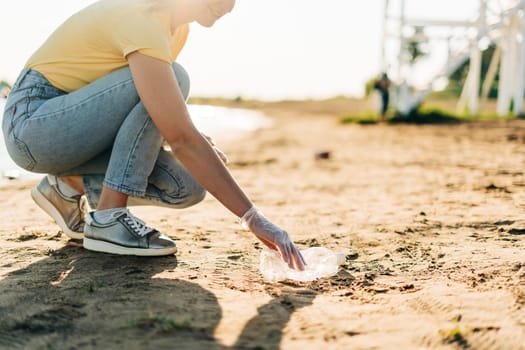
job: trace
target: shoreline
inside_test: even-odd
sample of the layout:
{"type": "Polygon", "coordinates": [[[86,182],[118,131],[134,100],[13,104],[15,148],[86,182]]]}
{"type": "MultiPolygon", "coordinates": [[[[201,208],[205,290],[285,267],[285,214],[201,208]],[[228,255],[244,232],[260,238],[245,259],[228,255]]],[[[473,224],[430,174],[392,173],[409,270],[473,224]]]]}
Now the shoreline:
{"type": "MultiPolygon", "coordinates": [[[[190,103],[213,105],[236,108],[243,108],[271,112],[279,114],[286,110],[295,113],[302,113],[303,116],[319,116],[332,117],[340,119],[350,116],[353,117],[365,117],[368,119],[375,117],[379,117],[377,113],[378,106],[374,105],[374,100],[372,96],[364,97],[340,96],[335,96],[330,98],[320,99],[288,100],[282,100],[268,101],[249,99],[236,98],[236,99],[209,97],[196,97],[190,98],[190,103]]],[[[428,97],[422,105],[424,110],[435,111],[441,112],[450,115],[457,115],[457,98],[441,97],[428,97]]],[[[480,116],[471,119],[475,121],[490,121],[507,120],[507,117],[499,117],[496,115],[497,103],[496,99],[490,99],[481,103],[480,110],[483,111],[480,116]]],[[[463,117],[464,121],[469,119],[467,117],[463,117]]]]}

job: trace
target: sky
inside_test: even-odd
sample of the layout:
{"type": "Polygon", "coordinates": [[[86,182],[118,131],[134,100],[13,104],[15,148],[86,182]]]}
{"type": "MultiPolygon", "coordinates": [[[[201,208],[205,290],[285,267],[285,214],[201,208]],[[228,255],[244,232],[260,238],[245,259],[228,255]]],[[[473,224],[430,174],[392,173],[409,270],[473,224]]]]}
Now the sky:
{"type": "MultiPolygon", "coordinates": [[[[265,100],[286,99],[323,98],[341,95],[348,96],[362,96],[365,82],[379,73],[382,67],[380,59],[384,0],[238,0],[234,11],[223,18],[212,28],[204,28],[192,23],[189,40],[178,60],[188,71],[192,80],[191,96],[256,98],[265,100]]],[[[13,82],[29,56],[40,46],[56,27],[72,14],[95,1],[91,0],[2,0],[0,8],[0,23],[3,36],[0,48],[0,78],[13,82]]],[[[408,15],[412,17],[435,18],[473,18],[478,0],[407,0],[408,15]]],[[[398,7],[399,0],[391,0],[393,6],[398,7]]]]}

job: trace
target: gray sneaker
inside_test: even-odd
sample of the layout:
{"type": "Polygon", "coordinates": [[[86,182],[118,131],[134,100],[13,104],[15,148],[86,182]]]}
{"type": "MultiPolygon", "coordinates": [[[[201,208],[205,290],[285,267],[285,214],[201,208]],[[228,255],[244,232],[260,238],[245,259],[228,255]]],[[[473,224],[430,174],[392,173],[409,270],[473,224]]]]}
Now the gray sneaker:
{"type": "Polygon", "coordinates": [[[52,176],[45,176],[36,187],[31,190],[31,195],[34,201],[48,214],[53,218],[67,236],[73,239],[81,239],[85,236],[83,235],[86,213],[87,211],[85,198],[80,195],[72,197],[67,197],[60,192],[57,185],[56,177],[52,176]]]}
{"type": "Polygon", "coordinates": [[[128,209],[123,209],[113,214],[113,220],[107,224],[101,224],[95,221],[93,217],[93,213],[89,213],[86,219],[85,234],[83,245],[86,249],[99,252],[122,255],[153,256],[161,256],[174,254],[178,251],[175,242],[152,228],[146,226],[144,222],[132,215],[128,209]]]}

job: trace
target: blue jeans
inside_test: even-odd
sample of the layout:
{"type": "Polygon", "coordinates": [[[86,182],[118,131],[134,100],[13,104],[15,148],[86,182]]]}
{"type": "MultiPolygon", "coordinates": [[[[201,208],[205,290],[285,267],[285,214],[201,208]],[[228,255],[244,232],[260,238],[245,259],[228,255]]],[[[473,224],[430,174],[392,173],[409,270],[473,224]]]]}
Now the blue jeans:
{"type": "MultiPolygon", "coordinates": [[[[21,167],[32,172],[53,174],[58,176],[75,175],[82,176],[85,190],[90,206],[96,208],[103,186],[130,195],[130,203],[150,204],[181,208],[196,204],[204,198],[206,192],[171,153],[162,148],[164,140],[148,114],[136,91],[129,68],[122,68],[74,92],[67,93],[56,88],[38,71],[27,69],[23,70],[11,91],[6,104],[2,126],[7,149],[13,160],[21,167]]],[[[174,62],[173,68],[183,94],[186,99],[189,92],[189,78],[183,67],[174,62]]]]}

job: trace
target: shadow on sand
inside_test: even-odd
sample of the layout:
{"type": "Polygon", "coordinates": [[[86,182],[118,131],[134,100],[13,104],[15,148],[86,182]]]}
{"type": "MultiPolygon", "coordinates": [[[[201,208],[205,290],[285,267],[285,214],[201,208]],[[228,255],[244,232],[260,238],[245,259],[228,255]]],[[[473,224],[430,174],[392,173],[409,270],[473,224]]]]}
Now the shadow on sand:
{"type": "Polygon", "coordinates": [[[83,348],[116,349],[277,349],[280,345],[283,329],[296,309],[310,305],[315,297],[315,293],[281,295],[258,309],[258,314],[246,324],[234,347],[227,347],[216,341],[213,334],[222,316],[222,311],[214,294],[198,285],[187,281],[152,278],[158,273],[176,268],[177,262],[175,257],[151,258],[125,257],[91,253],[79,247],[66,246],[52,252],[51,256],[11,273],[0,282],[0,348],[19,349],[76,349],[83,348]]]}

